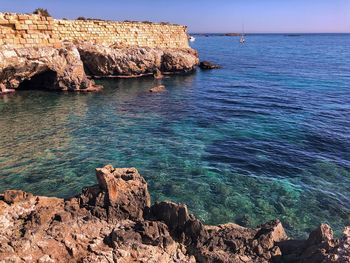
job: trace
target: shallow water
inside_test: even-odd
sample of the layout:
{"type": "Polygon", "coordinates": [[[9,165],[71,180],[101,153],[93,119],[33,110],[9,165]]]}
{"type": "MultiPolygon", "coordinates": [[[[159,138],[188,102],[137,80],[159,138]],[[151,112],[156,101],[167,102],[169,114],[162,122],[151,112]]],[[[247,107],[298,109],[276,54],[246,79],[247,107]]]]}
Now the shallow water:
{"type": "Polygon", "coordinates": [[[108,163],[118,167],[135,166],[148,181],[153,201],[169,199],[188,204],[192,212],[209,224],[225,223],[231,221],[250,226],[254,226],[274,218],[280,218],[292,236],[302,237],[320,222],[330,223],[338,232],[350,221],[350,35],[308,35],[297,37],[288,37],[281,35],[258,35],[247,37],[247,45],[240,46],[236,37],[198,37],[193,46],[199,50],[201,57],[222,64],[223,70],[199,71],[189,75],[168,77],[161,81],[167,88],[166,93],[152,94],[147,90],[155,84],[152,78],[98,81],[106,87],[101,93],[81,94],[52,93],[43,91],[20,91],[12,95],[0,97],[0,191],[10,188],[18,188],[42,195],[67,197],[80,192],[82,187],[95,183],[94,169],[108,163]]]}

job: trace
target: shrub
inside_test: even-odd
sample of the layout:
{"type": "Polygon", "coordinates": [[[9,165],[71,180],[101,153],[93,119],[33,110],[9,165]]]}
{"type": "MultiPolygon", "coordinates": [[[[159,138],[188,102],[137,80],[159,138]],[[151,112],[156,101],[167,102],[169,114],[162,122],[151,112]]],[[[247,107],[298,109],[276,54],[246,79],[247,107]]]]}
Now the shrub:
{"type": "Polygon", "coordinates": [[[47,9],[39,8],[38,8],[34,10],[33,14],[35,14],[47,17],[51,17],[51,16],[48,11],[47,9]]]}
{"type": "Polygon", "coordinates": [[[81,16],[76,19],[77,20],[88,20],[84,17],[81,16]]]}

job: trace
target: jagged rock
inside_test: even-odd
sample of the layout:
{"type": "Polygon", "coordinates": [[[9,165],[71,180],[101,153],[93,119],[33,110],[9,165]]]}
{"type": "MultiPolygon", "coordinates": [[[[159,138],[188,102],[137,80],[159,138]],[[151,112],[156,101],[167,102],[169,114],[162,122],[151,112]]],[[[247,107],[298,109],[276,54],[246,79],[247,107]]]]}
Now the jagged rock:
{"type": "Polygon", "coordinates": [[[99,185],[85,189],[81,196],[82,204],[92,209],[94,215],[100,217],[106,218],[113,221],[117,219],[142,219],[143,217],[144,210],[150,206],[150,196],[147,188],[147,184],[143,177],[142,178],[135,168],[114,168],[110,165],[104,166],[106,167],[96,169],[96,174],[99,185]]]}
{"type": "Polygon", "coordinates": [[[29,193],[24,192],[20,190],[8,190],[4,192],[3,199],[6,203],[11,204],[18,202],[24,201],[30,199],[33,195],[29,193]]]}
{"type": "Polygon", "coordinates": [[[275,220],[267,223],[261,226],[254,239],[258,239],[260,244],[263,248],[268,250],[274,247],[275,243],[283,241],[288,239],[288,238],[282,225],[280,221],[279,220],[275,220]]]}
{"type": "Polygon", "coordinates": [[[196,51],[192,49],[169,49],[132,47],[124,48],[107,47],[88,43],[79,43],[78,48],[86,70],[89,75],[97,77],[118,76],[124,76],[129,77],[145,75],[152,75],[156,71],[175,73],[180,72],[185,72],[193,70],[198,63],[198,55],[196,51]]]}
{"type": "Polygon", "coordinates": [[[332,231],[328,225],[322,225],[311,233],[308,240],[289,240],[280,221],[275,220],[254,228],[248,228],[233,224],[214,226],[207,226],[188,212],[186,205],[169,202],[157,203],[151,206],[146,182],[139,174],[135,168],[116,168],[109,165],[96,169],[98,185],[85,188],[80,195],[66,200],[50,197],[33,196],[22,191],[9,190],[0,196],[0,262],[146,262],[214,262],[247,262],[251,263],[284,262],[350,262],[350,228],[344,229],[344,237],[339,241],[334,239],[332,231]]]}
{"type": "Polygon", "coordinates": [[[154,219],[162,221],[166,223],[165,224],[169,226],[171,231],[175,231],[179,232],[183,230],[186,223],[190,218],[190,216],[186,205],[178,204],[171,202],[162,202],[154,204],[151,208],[151,213],[154,219]]]}
{"type": "Polygon", "coordinates": [[[222,67],[219,65],[215,64],[208,61],[202,61],[201,63],[200,61],[199,67],[202,69],[219,69],[222,67]]]}
{"type": "Polygon", "coordinates": [[[68,44],[66,46],[59,49],[49,47],[35,48],[14,48],[4,47],[0,48],[0,84],[8,90],[21,88],[57,90],[72,91],[91,91],[99,89],[94,83],[86,77],[83,65],[78,51],[75,46],[68,44]]]}
{"type": "Polygon", "coordinates": [[[150,89],[149,91],[153,93],[160,93],[165,91],[165,86],[163,85],[159,85],[157,86],[156,86],[150,89]]]}
{"type": "Polygon", "coordinates": [[[311,232],[307,241],[306,240],[306,245],[308,246],[317,245],[323,242],[331,242],[329,241],[333,240],[333,232],[329,225],[325,224],[321,224],[318,228],[311,232]]]}
{"type": "Polygon", "coordinates": [[[321,224],[318,228],[311,232],[308,239],[299,241],[291,240],[282,242],[278,245],[281,249],[282,254],[280,258],[282,262],[296,262],[294,263],[305,262],[315,263],[324,262],[350,262],[350,243],[345,230],[343,239],[340,240],[334,239],[332,230],[329,225],[321,224]]]}

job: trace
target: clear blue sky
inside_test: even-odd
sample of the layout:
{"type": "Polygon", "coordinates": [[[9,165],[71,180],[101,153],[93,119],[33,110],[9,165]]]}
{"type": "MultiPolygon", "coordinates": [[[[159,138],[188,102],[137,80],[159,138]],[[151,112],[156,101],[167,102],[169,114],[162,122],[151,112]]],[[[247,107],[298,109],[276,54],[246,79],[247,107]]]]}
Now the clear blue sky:
{"type": "Polygon", "coordinates": [[[0,0],[0,11],[23,12],[31,12],[37,7],[47,8],[55,18],[74,18],[81,16],[117,20],[147,20],[156,22],[165,21],[188,25],[190,32],[241,32],[243,23],[247,32],[350,32],[350,0],[215,0],[118,0],[4,0],[0,0]]]}

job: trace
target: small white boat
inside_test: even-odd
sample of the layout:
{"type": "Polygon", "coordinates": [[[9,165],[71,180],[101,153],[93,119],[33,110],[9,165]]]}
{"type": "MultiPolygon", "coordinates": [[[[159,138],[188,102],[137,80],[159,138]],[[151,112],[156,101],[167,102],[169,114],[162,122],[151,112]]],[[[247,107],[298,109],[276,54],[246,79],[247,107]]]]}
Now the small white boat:
{"type": "Polygon", "coordinates": [[[245,33],[244,26],[243,24],[242,26],[242,33],[240,37],[240,44],[244,44],[246,40],[245,39],[245,35],[244,31],[245,33]]]}
{"type": "Polygon", "coordinates": [[[190,36],[189,39],[190,42],[195,42],[196,39],[194,38],[196,37],[190,36]]]}
{"type": "Polygon", "coordinates": [[[245,43],[245,36],[242,34],[240,38],[240,43],[243,44],[245,43]]]}

